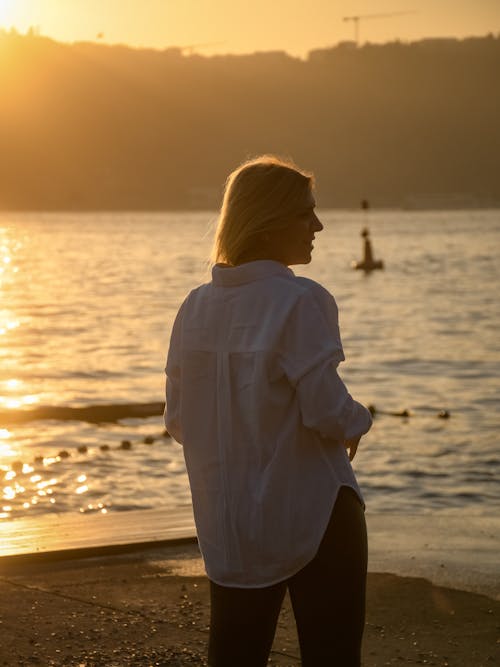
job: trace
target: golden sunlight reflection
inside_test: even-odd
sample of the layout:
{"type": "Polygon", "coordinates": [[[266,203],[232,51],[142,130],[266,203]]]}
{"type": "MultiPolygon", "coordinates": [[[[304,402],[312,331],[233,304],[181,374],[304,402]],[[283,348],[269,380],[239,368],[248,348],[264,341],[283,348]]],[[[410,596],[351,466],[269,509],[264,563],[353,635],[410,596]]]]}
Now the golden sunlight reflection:
{"type": "Polygon", "coordinates": [[[11,501],[15,499],[17,495],[23,494],[26,490],[23,486],[16,482],[14,484],[3,487],[2,499],[4,500],[11,501]]]}
{"type": "MultiPolygon", "coordinates": [[[[21,507],[26,510],[42,501],[48,502],[53,505],[56,501],[52,496],[54,492],[54,487],[59,484],[59,479],[55,477],[47,479],[43,479],[42,475],[34,472],[34,467],[25,462],[19,470],[12,470],[3,465],[0,469],[4,471],[4,482],[6,483],[1,490],[0,500],[4,503],[0,505],[0,519],[6,519],[11,517],[12,513],[21,507]],[[30,487],[28,489],[18,481],[20,475],[26,475],[24,484],[30,487]],[[29,501],[21,496],[28,493],[33,494],[29,501]],[[17,501],[15,506],[9,503],[17,501]]],[[[82,476],[80,474],[79,481],[82,476]]]]}
{"type": "Polygon", "coordinates": [[[44,465],[46,466],[51,465],[61,460],[62,459],[58,456],[54,456],[56,457],[44,457],[43,462],[44,465]]]}
{"type": "Polygon", "coordinates": [[[17,409],[26,406],[32,405],[38,402],[39,398],[35,395],[26,395],[15,398],[0,396],[0,406],[9,409],[17,409]]]}
{"type": "Polygon", "coordinates": [[[20,326],[20,322],[18,321],[10,321],[6,323],[5,326],[7,330],[12,330],[19,327],[20,326]]]}
{"type": "MultiPolygon", "coordinates": [[[[2,397],[0,397],[0,406],[11,409],[16,409],[22,406],[21,400],[2,397]]],[[[0,330],[0,335],[2,332],[0,328],[0,330]]]]}
{"type": "MultiPolygon", "coordinates": [[[[22,387],[22,383],[19,379],[11,378],[0,383],[0,388],[3,384],[3,390],[8,395],[0,395],[0,407],[15,409],[20,407],[23,405],[29,405],[37,402],[38,398],[34,395],[30,394],[24,396],[19,395],[22,387]]],[[[10,322],[5,326],[0,326],[0,335],[6,334],[8,330],[14,328],[14,323],[10,322]]],[[[1,430],[0,431],[0,437],[2,437],[1,430]]]]}
{"type": "MultiPolygon", "coordinates": [[[[5,442],[0,442],[0,460],[4,458],[16,456],[18,452],[17,452],[11,448],[9,444],[5,442]]],[[[0,466],[0,470],[3,469],[3,466],[0,466]]]]}
{"type": "Polygon", "coordinates": [[[2,246],[0,250],[3,256],[0,257],[0,267],[2,274],[6,269],[11,263],[12,261],[12,258],[10,254],[9,255],[9,250],[6,246],[2,246]]]}
{"type": "MultiPolygon", "coordinates": [[[[13,267],[13,260],[11,250],[8,245],[4,243],[0,248],[0,285],[2,284],[3,278],[8,276],[8,273],[17,273],[18,267],[13,267]]],[[[6,336],[20,326],[20,322],[7,311],[0,311],[0,336],[6,336]]],[[[15,402],[7,405],[0,397],[0,406],[12,408],[16,408],[22,405],[15,402]]],[[[16,388],[15,382],[7,381],[4,385],[11,390],[16,388]]],[[[16,399],[10,399],[15,401],[16,399]]]]}
{"type": "Polygon", "coordinates": [[[99,512],[102,514],[107,514],[107,510],[103,503],[99,503],[95,505],[93,504],[88,504],[87,507],[81,507],[79,511],[81,512],[79,513],[95,512],[99,512]]]}
{"type": "Polygon", "coordinates": [[[7,486],[3,488],[3,495],[2,497],[6,500],[11,500],[15,498],[16,494],[16,492],[14,488],[10,486],[7,486]]]}
{"type": "Polygon", "coordinates": [[[53,478],[45,481],[41,481],[36,485],[39,490],[43,490],[47,488],[46,487],[55,485],[59,481],[55,478],[53,478]]]}

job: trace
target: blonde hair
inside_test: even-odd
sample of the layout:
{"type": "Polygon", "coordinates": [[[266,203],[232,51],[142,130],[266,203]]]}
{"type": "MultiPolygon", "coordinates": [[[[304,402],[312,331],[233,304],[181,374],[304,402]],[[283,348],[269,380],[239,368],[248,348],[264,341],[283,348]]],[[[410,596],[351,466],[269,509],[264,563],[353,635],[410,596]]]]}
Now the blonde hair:
{"type": "Polygon", "coordinates": [[[308,193],[312,191],[314,184],[313,175],[300,169],[290,160],[280,158],[274,155],[264,155],[245,162],[232,172],[227,179],[212,252],[212,261],[236,265],[245,257],[254,254],[257,258],[265,233],[286,227],[291,216],[296,215],[308,193]]]}

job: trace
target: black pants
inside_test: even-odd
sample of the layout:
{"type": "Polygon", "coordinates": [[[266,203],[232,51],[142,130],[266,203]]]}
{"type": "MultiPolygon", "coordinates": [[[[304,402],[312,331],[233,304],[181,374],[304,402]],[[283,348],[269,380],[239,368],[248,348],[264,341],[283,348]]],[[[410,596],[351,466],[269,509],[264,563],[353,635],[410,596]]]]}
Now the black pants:
{"type": "Polygon", "coordinates": [[[269,587],[247,589],[226,587],[210,582],[211,598],[211,616],[209,650],[209,664],[213,667],[265,667],[273,641],[278,617],[285,593],[288,588],[296,621],[303,667],[360,667],[361,643],[364,625],[367,560],[367,538],[364,512],[356,494],[349,487],[342,487],[340,491],[327,528],[317,553],[313,560],[291,578],[269,587]]]}

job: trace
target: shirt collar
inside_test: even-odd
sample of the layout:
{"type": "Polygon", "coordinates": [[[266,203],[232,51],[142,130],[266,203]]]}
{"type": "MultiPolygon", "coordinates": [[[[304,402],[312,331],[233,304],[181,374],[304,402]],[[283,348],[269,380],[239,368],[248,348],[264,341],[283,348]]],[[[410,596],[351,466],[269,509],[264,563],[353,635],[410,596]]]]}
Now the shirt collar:
{"type": "Polygon", "coordinates": [[[278,262],[273,260],[256,260],[236,266],[232,266],[224,264],[215,264],[212,269],[212,281],[215,286],[221,286],[226,287],[239,285],[267,278],[278,275],[289,278],[294,276],[293,271],[289,268],[278,262]]]}

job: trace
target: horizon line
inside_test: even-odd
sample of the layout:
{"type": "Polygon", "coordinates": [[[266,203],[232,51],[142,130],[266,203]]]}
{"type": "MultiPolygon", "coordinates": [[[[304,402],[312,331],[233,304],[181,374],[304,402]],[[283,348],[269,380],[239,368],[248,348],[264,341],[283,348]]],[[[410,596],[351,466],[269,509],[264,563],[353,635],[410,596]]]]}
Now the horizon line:
{"type": "Polygon", "coordinates": [[[89,45],[108,48],[123,48],[135,51],[154,51],[160,53],[164,53],[168,51],[179,51],[182,57],[216,58],[221,57],[244,57],[262,54],[283,54],[290,58],[300,60],[307,60],[310,54],[319,51],[326,51],[340,47],[361,50],[366,47],[383,47],[388,45],[399,44],[405,46],[410,46],[424,42],[464,42],[469,40],[493,38],[500,39],[500,30],[496,33],[492,31],[484,34],[473,34],[465,36],[451,36],[447,35],[423,37],[412,40],[405,40],[397,38],[385,41],[367,41],[359,43],[354,40],[346,39],[327,45],[317,46],[306,51],[304,55],[294,54],[285,49],[259,48],[253,51],[221,51],[206,54],[196,50],[204,45],[182,45],[172,44],[163,46],[149,45],[138,45],[125,42],[109,42],[99,38],[68,41],[59,39],[41,32],[40,26],[30,26],[24,33],[14,26],[6,27],[0,26],[0,36],[46,40],[64,46],[89,45]]]}

